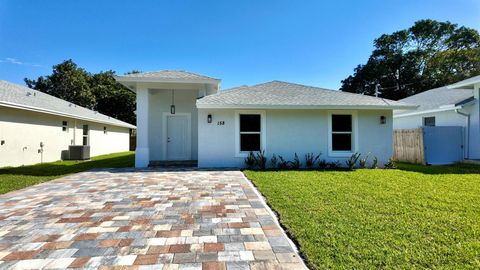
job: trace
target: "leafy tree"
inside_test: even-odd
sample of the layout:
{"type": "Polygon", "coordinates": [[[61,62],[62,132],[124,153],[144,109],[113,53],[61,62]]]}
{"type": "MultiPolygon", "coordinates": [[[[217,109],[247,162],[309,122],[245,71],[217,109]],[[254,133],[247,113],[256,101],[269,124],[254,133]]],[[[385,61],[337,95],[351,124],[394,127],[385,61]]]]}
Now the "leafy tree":
{"type": "Polygon", "coordinates": [[[463,79],[480,74],[480,34],[475,30],[447,22],[440,22],[432,20],[420,20],[408,29],[398,31],[391,34],[383,34],[374,41],[374,49],[366,64],[358,65],[354,70],[354,74],[343,80],[341,90],[343,91],[373,95],[378,91],[381,97],[397,100],[426,90],[450,84],[463,79]]]}
{"type": "Polygon", "coordinates": [[[25,82],[29,87],[60,98],[81,106],[97,111],[101,113],[132,124],[136,123],[135,108],[135,94],[114,80],[115,71],[108,71],[92,74],[79,67],[71,60],[67,60],[54,66],[52,74],[39,77],[35,80],[25,78],[25,82]]]}
{"type": "Polygon", "coordinates": [[[78,67],[72,60],[67,60],[57,65],[53,66],[53,74],[46,76],[42,76],[35,80],[25,79],[26,84],[31,88],[35,89],[79,105],[90,109],[94,109],[96,103],[96,99],[91,90],[89,82],[90,78],[90,74],[83,69],[78,67]]]}

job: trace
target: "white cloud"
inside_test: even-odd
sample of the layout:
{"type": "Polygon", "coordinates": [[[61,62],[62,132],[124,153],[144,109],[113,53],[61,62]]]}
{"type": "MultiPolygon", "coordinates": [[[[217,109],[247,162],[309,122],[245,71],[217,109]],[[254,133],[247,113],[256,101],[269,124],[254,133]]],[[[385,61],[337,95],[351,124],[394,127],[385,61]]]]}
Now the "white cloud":
{"type": "Polygon", "coordinates": [[[7,57],[3,59],[0,59],[0,63],[5,63],[9,64],[20,65],[36,67],[41,67],[41,65],[33,63],[23,62],[15,58],[7,57]]]}

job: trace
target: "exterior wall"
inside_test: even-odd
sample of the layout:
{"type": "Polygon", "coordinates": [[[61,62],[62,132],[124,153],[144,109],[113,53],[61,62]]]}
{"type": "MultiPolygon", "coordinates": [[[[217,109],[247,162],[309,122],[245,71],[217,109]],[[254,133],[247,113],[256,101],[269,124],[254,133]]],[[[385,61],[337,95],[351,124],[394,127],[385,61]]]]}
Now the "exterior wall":
{"type": "MultiPolygon", "coordinates": [[[[149,154],[150,160],[166,160],[163,149],[165,141],[163,137],[164,132],[163,128],[164,124],[164,119],[163,114],[170,114],[170,107],[172,103],[172,90],[149,90],[149,121],[148,125],[149,129],[149,154]]],[[[174,101],[177,114],[182,113],[187,113],[191,115],[191,159],[195,161],[198,157],[197,151],[198,149],[198,136],[196,100],[198,96],[198,90],[175,90],[174,101]]]]}
{"type": "Polygon", "coordinates": [[[394,117],[393,124],[394,129],[406,129],[422,127],[423,125],[423,117],[430,117],[435,116],[436,126],[459,126],[466,127],[466,120],[464,116],[458,114],[453,110],[451,111],[444,111],[442,112],[430,113],[401,117],[394,117]]]}
{"type": "Polygon", "coordinates": [[[4,144],[0,146],[0,167],[9,166],[16,166],[40,163],[42,160],[42,156],[38,151],[40,148],[40,142],[44,142],[43,162],[50,162],[62,159],[62,151],[68,150],[68,146],[72,144],[82,144],[82,124],[88,124],[90,129],[90,136],[91,156],[106,154],[115,152],[128,151],[129,147],[129,129],[96,123],[89,122],[63,117],[10,108],[0,107],[0,141],[3,140],[4,144]],[[68,121],[68,127],[67,131],[62,131],[62,121],[68,121]],[[107,134],[103,133],[103,126],[107,126],[107,134]],[[76,122],[76,130],[74,127],[76,122]]]}
{"type": "MultiPolygon", "coordinates": [[[[265,152],[269,160],[273,153],[292,161],[295,151],[304,164],[304,155],[311,152],[316,153],[322,153],[321,158],[330,161],[339,161],[343,164],[348,157],[329,156],[328,151],[328,111],[324,110],[265,110],[266,118],[265,128],[266,135],[265,152]]],[[[238,156],[235,149],[236,144],[235,135],[235,109],[199,109],[198,116],[198,159],[199,167],[244,167],[244,157],[238,156]],[[212,123],[207,123],[207,114],[211,114],[213,119],[212,123]],[[223,121],[225,125],[217,125],[218,121],[223,121]]],[[[392,111],[375,111],[361,110],[356,112],[358,121],[357,140],[358,144],[357,151],[363,154],[370,153],[370,157],[377,156],[379,160],[381,166],[392,156],[392,111]],[[387,122],[384,126],[380,124],[380,116],[386,116],[387,122]]]]}

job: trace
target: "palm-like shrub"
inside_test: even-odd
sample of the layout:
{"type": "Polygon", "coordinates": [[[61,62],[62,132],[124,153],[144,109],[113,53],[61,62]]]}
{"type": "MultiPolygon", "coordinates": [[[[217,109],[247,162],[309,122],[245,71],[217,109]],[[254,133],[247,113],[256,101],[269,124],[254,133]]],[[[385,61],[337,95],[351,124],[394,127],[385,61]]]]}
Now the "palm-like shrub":
{"type": "Polygon", "coordinates": [[[320,157],[321,153],[317,155],[315,155],[312,153],[308,153],[306,154],[305,155],[305,164],[306,168],[311,169],[313,168],[320,157]]]}

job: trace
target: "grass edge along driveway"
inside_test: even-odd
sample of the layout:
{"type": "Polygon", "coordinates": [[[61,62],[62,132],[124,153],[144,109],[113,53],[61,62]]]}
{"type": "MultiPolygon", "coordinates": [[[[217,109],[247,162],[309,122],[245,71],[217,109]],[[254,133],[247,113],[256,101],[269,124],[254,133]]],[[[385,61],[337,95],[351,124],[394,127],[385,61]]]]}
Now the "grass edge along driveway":
{"type": "Polygon", "coordinates": [[[0,168],[0,194],[2,194],[27,187],[33,185],[55,179],[66,175],[98,168],[112,168],[133,167],[134,163],[134,152],[121,152],[119,153],[115,153],[93,157],[88,161],[73,161],[69,160],[65,161],[58,161],[32,165],[17,167],[6,167],[0,168]]]}
{"type": "Polygon", "coordinates": [[[266,198],[271,207],[279,214],[281,223],[300,245],[300,249],[312,269],[337,268],[345,269],[390,268],[410,269],[415,268],[454,268],[469,269],[480,268],[480,166],[460,164],[449,166],[429,166],[401,164],[397,170],[315,171],[296,171],[268,172],[248,171],[244,172],[266,198]]]}

